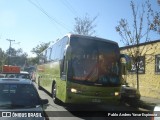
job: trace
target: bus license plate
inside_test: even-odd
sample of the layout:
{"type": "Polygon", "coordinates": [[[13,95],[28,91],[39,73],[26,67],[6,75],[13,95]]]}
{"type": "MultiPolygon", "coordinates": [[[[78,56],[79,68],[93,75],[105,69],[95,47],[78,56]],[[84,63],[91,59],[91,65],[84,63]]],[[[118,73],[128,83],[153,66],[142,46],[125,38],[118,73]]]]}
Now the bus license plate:
{"type": "Polygon", "coordinates": [[[96,103],[100,103],[102,101],[99,99],[92,99],[92,102],[96,103]]]}
{"type": "Polygon", "coordinates": [[[129,97],[133,98],[134,97],[136,96],[134,95],[129,95],[129,97]]]}

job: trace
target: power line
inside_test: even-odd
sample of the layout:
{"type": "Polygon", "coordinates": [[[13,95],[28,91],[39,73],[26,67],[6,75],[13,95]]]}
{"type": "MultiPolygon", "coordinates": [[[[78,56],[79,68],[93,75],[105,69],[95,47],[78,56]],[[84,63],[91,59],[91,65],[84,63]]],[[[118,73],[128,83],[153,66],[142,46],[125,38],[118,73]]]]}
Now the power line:
{"type": "MultiPolygon", "coordinates": [[[[67,30],[71,31],[69,30],[72,30],[66,27],[65,26],[62,22],[57,21],[56,19],[52,17],[42,8],[38,2],[37,0],[38,5],[30,0],[28,0],[29,2],[37,8],[49,18],[52,22],[56,23],[61,26],[67,30]]],[[[57,29],[58,29],[58,28],[57,27],[57,29]]]]}
{"type": "MultiPolygon", "coordinates": [[[[45,12],[39,4],[39,6],[35,3],[30,0],[28,0],[29,2],[37,8],[43,13],[52,21],[53,21],[58,24],[60,23],[57,23],[57,21],[51,17],[50,17],[46,11],[45,12]]],[[[37,2],[38,2],[38,1],[37,0],[37,2]]],[[[58,29],[58,28],[57,27],[57,29],[58,29]]]]}
{"type": "Polygon", "coordinates": [[[74,14],[77,18],[78,14],[78,13],[73,7],[67,0],[61,0],[61,2],[74,14]]]}

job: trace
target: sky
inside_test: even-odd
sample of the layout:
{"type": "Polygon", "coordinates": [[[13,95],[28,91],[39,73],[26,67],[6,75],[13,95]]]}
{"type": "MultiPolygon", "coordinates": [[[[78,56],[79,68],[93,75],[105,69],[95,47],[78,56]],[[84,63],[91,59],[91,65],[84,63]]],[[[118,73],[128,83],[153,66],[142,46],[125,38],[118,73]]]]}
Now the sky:
{"type": "MultiPolygon", "coordinates": [[[[0,0],[0,48],[5,51],[9,48],[9,42],[7,39],[15,40],[16,41],[11,43],[12,47],[16,49],[21,48],[29,55],[29,57],[36,56],[30,52],[31,50],[41,43],[46,43],[50,41],[54,41],[70,32],[73,32],[75,23],[75,18],[78,17],[83,18],[87,13],[91,19],[98,16],[94,23],[96,26],[95,30],[96,30],[95,36],[111,40],[118,42],[119,46],[124,46],[119,35],[116,31],[115,28],[118,24],[121,18],[127,19],[129,23],[133,23],[132,17],[132,13],[130,5],[130,0],[0,0]]],[[[160,5],[158,5],[157,0],[150,0],[153,10],[160,11],[160,5]]],[[[150,39],[155,40],[160,39],[159,35],[155,33],[150,34],[150,39]]],[[[134,0],[136,5],[140,6],[146,0],[134,0]]]]}

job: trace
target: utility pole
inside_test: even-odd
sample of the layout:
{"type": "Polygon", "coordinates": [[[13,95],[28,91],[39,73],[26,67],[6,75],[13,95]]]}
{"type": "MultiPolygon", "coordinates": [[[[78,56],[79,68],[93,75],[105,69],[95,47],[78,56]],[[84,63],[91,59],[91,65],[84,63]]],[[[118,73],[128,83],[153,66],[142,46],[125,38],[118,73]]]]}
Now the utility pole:
{"type": "Polygon", "coordinates": [[[12,42],[15,42],[15,40],[7,39],[6,40],[10,42],[9,49],[8,62],[8,66],[10,63],[10,51],[12,42]]]}

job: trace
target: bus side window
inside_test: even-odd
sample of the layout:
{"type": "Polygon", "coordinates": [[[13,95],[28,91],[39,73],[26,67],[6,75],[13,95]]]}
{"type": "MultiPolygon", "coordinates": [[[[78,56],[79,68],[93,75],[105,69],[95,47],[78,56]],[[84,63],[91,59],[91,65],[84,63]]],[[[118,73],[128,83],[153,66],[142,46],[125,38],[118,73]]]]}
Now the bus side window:
{"type": "Polygon", "coordinates": [[[66,68],[65,55],[61,61],[60,66],[60,76],[62,80],[66,80],[66,68]]]}
{"type": "Polygon", "coordinates": [[[65,36],[61,41],[61,47],[60,48],[61,50],[59,54],[60,54],[60,59],[62,59],[60,63],[60,76],[62,80],[66,80],[67,74],[66,76],[67,71],[66,73],[67,69],[66,71],[67,64],[66,57],[65,58],[66,52],[65,54],[66,48],[65,50],[68,40],[67,36],[66,38],[65,36]]]}

